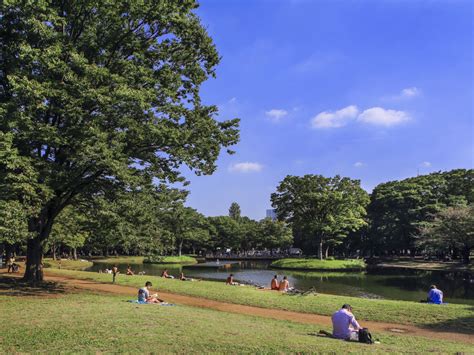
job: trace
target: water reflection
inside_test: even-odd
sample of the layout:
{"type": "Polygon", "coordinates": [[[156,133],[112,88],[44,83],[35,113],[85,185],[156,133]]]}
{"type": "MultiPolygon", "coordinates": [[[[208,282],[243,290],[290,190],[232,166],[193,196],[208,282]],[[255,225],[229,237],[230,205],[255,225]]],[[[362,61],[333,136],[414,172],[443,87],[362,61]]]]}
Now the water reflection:
{"type": "MultiPolygon", "coordinates": [[[[220,268],[201,268],[190,266],[145,264],[136,264],[132,265],[134,272],[145,271],[147,275],[159,276],[163,270],[167,269],[169,274],[177,276],[182,272],[189,277],[224,281],[231,271],[234,275],[234,279],[238,281],[251,284],[269,286],[270,281],[275,273],[280,278],[286,275],[291,285],[302,290],[313,288],[322,293],[372,298],[418,301],[425,298],[430,285],[435,284],[444,291],[446,302],[474,304],[474,284],[469,273],[396,269],[381,269],[364,272],[312,272],[277,270],[269,269],[269,263],[261,261],[244,261],[239,264],[226,265],[220,268]]],[[[96,271],[112,265],[100,263],[96,263],[88,270],[96,271]]],[[[128,264],[118,264],[120,271],[125,271],[128,264]]]]}

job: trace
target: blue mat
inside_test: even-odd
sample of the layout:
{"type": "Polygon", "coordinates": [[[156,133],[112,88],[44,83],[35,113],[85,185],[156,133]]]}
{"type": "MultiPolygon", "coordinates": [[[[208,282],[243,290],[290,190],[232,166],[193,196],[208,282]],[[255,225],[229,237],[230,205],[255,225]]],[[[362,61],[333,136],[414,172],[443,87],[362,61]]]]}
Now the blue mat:
{"type": "Polygon", "coordinates": [[[126,302],[137,304],[153,305],[168,306],[175,306],[175,304],[171,304],[167,303],[163,304],[164,303],[148,303],[144,301],[133,300],[129,300],[126,302]]]}

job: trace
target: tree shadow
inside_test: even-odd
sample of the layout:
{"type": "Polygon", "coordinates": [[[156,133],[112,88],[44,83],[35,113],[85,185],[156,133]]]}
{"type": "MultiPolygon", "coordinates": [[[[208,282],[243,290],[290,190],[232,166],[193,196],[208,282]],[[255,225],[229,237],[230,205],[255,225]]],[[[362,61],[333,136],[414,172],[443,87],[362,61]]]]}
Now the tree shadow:
{"type": "Polygon", "coordinates": [[[63,294],[67,291],[64,286],[55,282],[47,282],[47,281],[36,283],[32,283],[26,282],[19,278],[15,277],[0,276],[0,295],[7,296],[21,297],[24,296],[41,296],[46,297],[56,295],[63,294]]]}
{"type": "Polygon", "coordinates": [[[422,327],[433,331],[446,332],[461,333],[465,334],[474,335],[474,307],[470,306],[469,311],[473,312],[471,316],[464,316],[433,324],[426,324],[422,327]]]}

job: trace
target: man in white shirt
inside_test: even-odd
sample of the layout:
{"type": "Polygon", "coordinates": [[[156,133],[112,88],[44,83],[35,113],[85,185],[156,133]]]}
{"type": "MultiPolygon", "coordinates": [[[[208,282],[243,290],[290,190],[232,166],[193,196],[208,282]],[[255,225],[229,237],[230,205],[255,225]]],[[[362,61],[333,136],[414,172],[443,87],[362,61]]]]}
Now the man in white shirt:
{"type": "Polygon", "coordinates": [[[344,304],[341,309],[333,314],[332,317],[333,331],[332,335],[334,338],[346,340],[358,340],[358,333],[359,329],[362,329],[356,320],[354,315],[352,313],[352,307],[348,304],[344,304]]]}

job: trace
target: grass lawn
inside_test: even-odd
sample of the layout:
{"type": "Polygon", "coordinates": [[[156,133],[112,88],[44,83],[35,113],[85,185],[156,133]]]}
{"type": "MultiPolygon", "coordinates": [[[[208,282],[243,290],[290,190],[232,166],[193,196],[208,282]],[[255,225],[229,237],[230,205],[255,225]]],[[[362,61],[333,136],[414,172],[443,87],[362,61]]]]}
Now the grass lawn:
{"type": "MultiPolygon", "coordinates": [[[[191,282],[186,282],[149,276],[136,276],[128,277],[120,274],[116,283],[140,288],[148,280],[153,282],[154,287],[162,291],[239,304],[325,315],[330,315],[344,303],[350,303],[353,307],[358,319],[392,323],[411,324],[425,327],[469,333],[474,333],[474,309],[473,305],[451,304],[442,306],[425,304],[415,302],[369,299],[323,294],[302,296],[298,295],[287,295],[276,292],[258,290],[252,287],[227,286],[222,282],[209,281],[191,282]]],[[[70,277],[88,279],[103,282],[111,282],[111,275],[87,272],[63,270],[54,270],[54,273],[70,277]]]]}
{"type": "Polygon", "coordinates": [[[101,352],[164,353],[305,353],[323,352],[340,353],[356,352],[403,353],[421,352],[452,353],[461,352],[468,353],[474,350],[470,345],[438,340],[381,333],[376,335],[382,344],[367,345],[317,337],[311,334],[319,331],[320,327],[308,325],[184,306],[166,307],[154,305],[137,305],[124,302],[128,297],[100,294],[57,292],[51,288],[45,297],[36,295],[34,289],[25,294],[16,290],[15,298],[11,296],[12,286],[3,284],[0,278],[0,314],[8,316],[8,321],[0,322],[0,353],[61,352],[97,353],[101,352]]]}
{"type": "Polygon", "coordinates": [[[117,264],[142,264],[144,260],[145,257],[141,256],[120,256],[116,257],[109,257],[105,258],[93,259],[94,262],[112,264],[116,263],[117,264]]]}
{"type": "Polygon", "coordinates": [[[60,263],[59,260],[54,260],[51,258],[46,258],[44,259],[43,260],[45,269],[46,268],[59,268],[59,267],[71,270],[83,270],[92,266],[93,264],[92,262],[85,260],[77,259],[79,260],[65,259],[61,259],[60,263]]]}
{"type": "Polygon", "coordinates": [[[303,258],[288,258],[274,261],[271,265],[271,267],[282,269],[316,270],[328,270],[332,271],[341,270],[361,270],[365,269],[366,265],[364,261],[359,259],[335,260],[306,259],[303,258]]]}
{"type": "Polygon", "coordinates": [[[153,256],[145,258],[144,261],[145,263],[164,264],[196,264],[197,262],[198,261],[194,258],[189,256],[182,255],[184,256],[153,256]]]}

